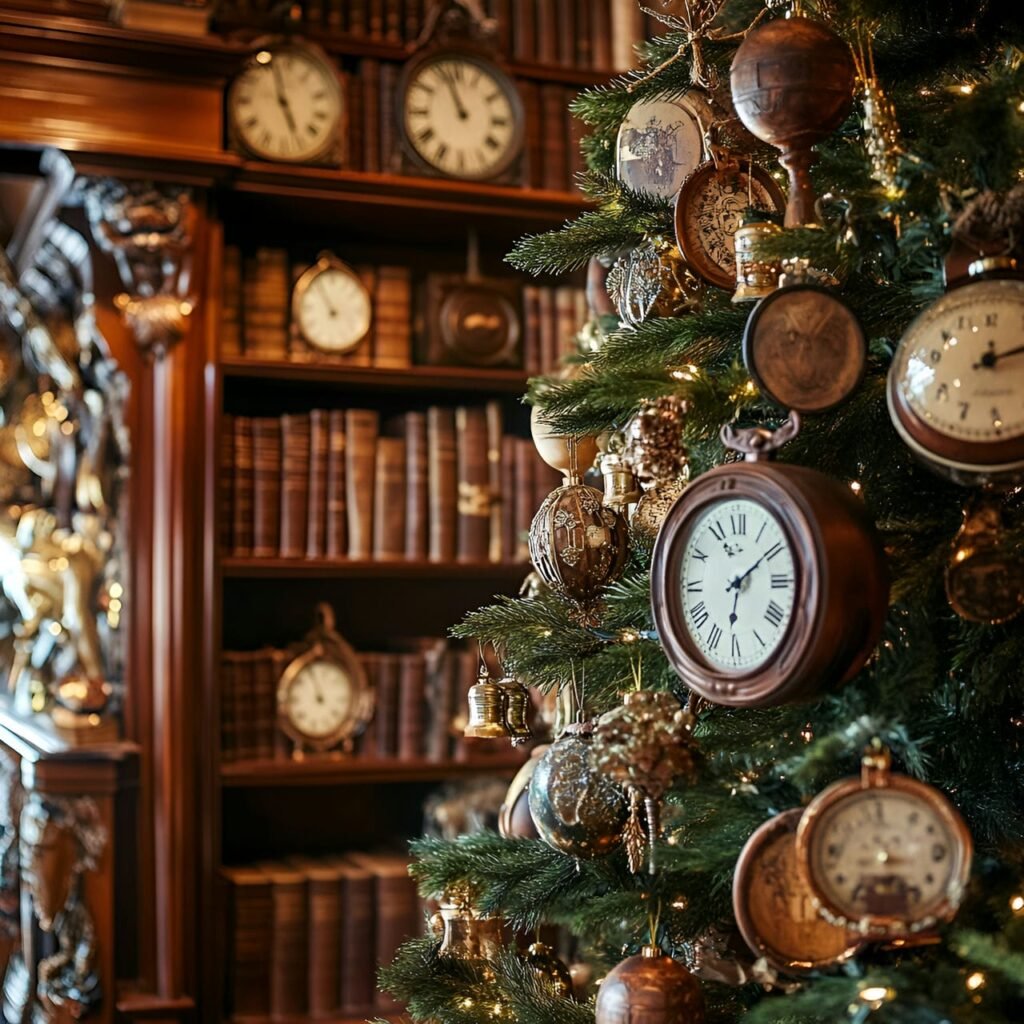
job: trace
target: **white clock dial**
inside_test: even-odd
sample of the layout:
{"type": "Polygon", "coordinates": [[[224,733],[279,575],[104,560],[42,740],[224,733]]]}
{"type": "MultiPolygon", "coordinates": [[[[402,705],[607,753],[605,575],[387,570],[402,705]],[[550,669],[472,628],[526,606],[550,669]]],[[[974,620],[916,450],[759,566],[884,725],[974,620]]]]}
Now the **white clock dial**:
{"type": "Polygon", "coordinates": [[[402,113],[405,136],[419,157],[436,170],[455,177],[471,179],[484,179],[496,176],[507,168],[518,152],[521,137],[519,103],[511,81],[489,64],[450,54],[419,65],[406,87],[402,113]]]}
{"type": "Polygon", "coordinates": [[[275,52],[262,50],[233,84],[229,99],[229,112],[237,136],[246,149],[258,157],[269,160],[296,162],[311,160],[331,148],[336,137],[341,111],[341,95],[334,71],[314,54],[298,48],[286,48],[275,52]]]}
{"type": "Polygon", "coordinates": [[[899,390],[912,411],[938,433],[963,441],[980,443],[1002,441],[1024,435],[1024,282],[1013,280],[989,280],[966,285],[941,298],[914,323],[901,343],[892,370],[899,390]]]}
{"type": "Polygon", "coordinates": [[[765,506],[746,498],[713,503],[697,519],[689,535],[682,558],[679,585],[682,593],[685,623],[694,644],[711,665],[721,670],[750,671],[766,663],[783,641],[792,615],[796,590],[795,568],[792,550],[778,520],[765,506]]]}
{"type": "Polygon", "coordinates": [[[370,299],[362,282],[346,269],[338,267],[329,267],[315,274],[298,299],[296,309],[299,330],[306,341],[318,349],[329,352],[343,352],[355,346],[365,337],[370,327],[372,314],[370,299]]]}
{"type": "Polygon", "coordinates": [[[924,919],[945,900],[959,870],[959,842],[944,818],[926,801],[895,789],[875,788],[845,798],[826,811],[815,828],[809,861],[813,877],[823,896],[853,922],[867,915],[881,915],[910,920],[924,919]]]}
{"type": "Polygon", "coordinates": [[[319,659],[310,662],[297,673],[289,688],[286,701],[286,711],[295,728],[304,735],[316,739],[327,737],[337,732],[351,715],[354,689],[346,673],[337,665],[329,661],[319,659]]]}

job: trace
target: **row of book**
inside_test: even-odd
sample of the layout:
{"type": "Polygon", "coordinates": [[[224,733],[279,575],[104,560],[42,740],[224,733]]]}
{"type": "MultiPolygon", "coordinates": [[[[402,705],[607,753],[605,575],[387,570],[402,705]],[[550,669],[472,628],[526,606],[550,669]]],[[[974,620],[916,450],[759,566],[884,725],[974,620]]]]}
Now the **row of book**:
{"type": "Polygon", "coordinates": [[[321,1018],[339,1015],[358,1017],[379,1013],[394,1013],[399,1007],[389,996],[376,991],[376,967],[391,961],[401,943],[424,932],[425,913],[403,855],[351,853],[341,856],[312,858],[298,857],[222,869],[227,915],[227,962],[226,1011],[232,1021],[253,1024],[265,1020],[321,1018]]]}
{"type": "Polygon", "coordinates": [[[379,411],[366,409],[321,409],[273,417],[225,416],[222,421],[221,540],[223,549],[236,557],[499,563],[527,561],[526,533],[543,498],[562,481],[559,475],[541,462],[531,441],[503,434],[501,405],[493,401],[485,406],[433,407],[382,419],[379,411]]]}
{"type": "MultiPolygon", "coordinates": [[[[374,715],[364,733],[356,739],[351,753],[356,759],[445,762],[461,762],[508,751],[506,745],[464,738],[460,725],[466,714],[468,689],[476,682],[479,661],[473,652],[455,649],[442,639],[409,640],[401,650],[358,655],[375,697],[374,715]]],[[[224,764],[256,759],[287,759],[291,754],[291,743],[277,727],[276,694],[278,681],[295,653],[267,646],[256,651],[222,652],[220,689],[221,703],[221,753],[224,764]]]]}

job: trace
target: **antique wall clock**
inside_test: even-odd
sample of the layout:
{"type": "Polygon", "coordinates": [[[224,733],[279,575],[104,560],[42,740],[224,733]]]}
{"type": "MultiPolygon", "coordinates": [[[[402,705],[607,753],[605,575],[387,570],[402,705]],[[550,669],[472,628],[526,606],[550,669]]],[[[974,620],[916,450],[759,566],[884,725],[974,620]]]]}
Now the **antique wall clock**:
{"type": "Polygon", "coordinates": [[[769,462],[772,451],[797,434],[800,418],[795,414],[778,430],[722,428],[726,445],[745,454],[748,461],[720,466],[692,482],[667,515],[654,548],[652,567],[652,605],[658,633],[672,665],[686,685],[712,703],[739,706],[768,706],[815,696],[824,688],[844,683],[861,669],[879,639],[888,604],[888,576],[884,553],[864,508],[848,487],[810,468],[769,462]]]}
{"type": "Polygon", "coordinates": [[[281,729],[295,744],[293,756],[300,760],[307,750],[322,753],[336,748],[351,751],[353,741],[371,720],[374,704],[374,696],[360,662],[355,653],[336,631],[333,610],[322,602],[316,609],[316,624],[296,649],[296,655],[281,674],[277,690],[278,720],[281,729]]]}
{"type": "Polygon", "coordinates": [[[286,163],[338,165],[341,161],[341,147],[344,106],[336,69],[320,48],[304,42],[291,40],[269,44],[252,55],[229,86],[226,105],[228,139],[231,146],[244,154],[261,160],[286,163]]]}
{"type": "Polygon", "coordinates": [[[1016,271],[1016,262],[1006,258],[986,258],[971,265],[972,280],[948,292],[925,310],[909,327],[900,341],[889,373],[888,400],[891,418],[905,445],[931,468],[964,484],[1017,483],[1024,475],[1024,346],[1021,342],[1021,326],[1024,321],[1024,280],[1017,277],[995,277],[991,275],[1016,271]]]}
{"type": "Polygon", "coordinates": [[[318,257],[317,262],[301,274],[294,287],[292,301],[292,333],[295,340],[322,354],[341,354],[358,346],[368,335],[372,320],[371,296],[357,273],[331,253],[324,251],[318,257]]]}
{"type": "Polygon", "coordinates": [[[822,911],[832,920],[873,938],[897,938],[919,933],[955,916],[969,878],[972,856],[972,838],[960,815],[943,794],[928,784],[890,771],[890,754],[883,748],[869,748],[863,759],[861,776],[839,781],[820,793],[805,809],[797,830],[796,861],[801,876],[813,893],[822,911]]]}

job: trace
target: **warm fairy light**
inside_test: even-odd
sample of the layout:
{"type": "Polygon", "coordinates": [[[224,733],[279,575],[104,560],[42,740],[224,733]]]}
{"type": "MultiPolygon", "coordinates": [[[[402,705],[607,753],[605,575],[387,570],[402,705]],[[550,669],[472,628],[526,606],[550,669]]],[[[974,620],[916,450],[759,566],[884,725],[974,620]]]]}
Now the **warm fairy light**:
{"type": "Polygon", "coordinates": [[[964,95],[970,95],[974,90],[974,85],[970,83],[962,83],[959,88],[960,93],[964,95]]]}
{"type": "Polygon", "coordinates": [[[624,629],[620,631],[620,638],[623,644],[631,644],[636,643],[639,639],[639,635],[635,630],[629,629],[624,629]]]}
{"type": "Polygon", "coordinates": [[[969,975],[966,980],[966,986],[967,990],[973,992],[983,988],[986,983],[986,977],[982,971],[976,971],[969,975]]]}
{"type": "Polygon", "coordinates": [[[854,493],[859,495],[862,490],[862,486],[859,481],[854,480],[849,484],[850,488],[854,493]]]}
{"type": "Polygon", "coordinates": [[[1011,898],[1010,903],[1010,907],[1013,913],[1017,915],[1024,913],[1024,895],[1018,894],[1011,898]]]}
{"type": "Polygon", "coordinates": [[[1023,100],[1018,104],[1017,108],[1018,112],[1024,113],[1024,100],[1023,100]]]}
{"type": "Polygon", "coordinates": [[[883,1003],[892,999],[895,997],[895,991],[885,986],[871,985],[873,986],[866,986],[859,991],[859,997],[861,1001],[869,1005],[872,1010],[880,1008],[883,1003]]]}
{"type": "Polygon", "coordinates": [[[269,64],[272,59],[272,54],[266,50],[262,50],[257,53],[255,58],[258,63],[263,64],[269,64]]]}
{"type": "Polygon", "coordinates": [[[461,1005],[463,1009],[468,1009],[472,1008],[473,1004],[473,999],[466,997],[462,1000],[461,1005]]]}
{"type": "Polygon", "coordinates": [[[814,737],[813,729],[810,723],[807,723],[801,731],[800,734],[801,739],[806,743],[810,743],[814,737]]]}
{"type": "Polygon", "coordinates": [[[683,911],[687,909],[688,905],[688,900],[684,895],[680,895],[671,904],[672,909],[679,911],[683,911]]]}
{"type": "Polygon", "coordinates": [[[670,375],[676,380],[694,381],[699,368],[693,364],[688,364],[682,368],[673,370],[670,375]]]}

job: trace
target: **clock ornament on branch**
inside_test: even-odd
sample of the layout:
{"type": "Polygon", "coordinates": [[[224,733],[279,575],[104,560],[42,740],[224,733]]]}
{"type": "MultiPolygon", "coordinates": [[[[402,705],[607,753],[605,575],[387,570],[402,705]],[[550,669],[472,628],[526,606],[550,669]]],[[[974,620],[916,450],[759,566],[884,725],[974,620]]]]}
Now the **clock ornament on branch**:
{"type": "Polygon", "coordinates": [[[825,917],[871,939],[904,939],[918,935],[954,917],[964,895],[971,868],[973,846],[970,834],[958,812],[940,791],[926,783],[892,772],[890,752],[876,741],[864,754],[861,775],[834,783],[815,798],[804,811],[797,830],[796,847],[797,870],[825,917]]]}
{"type": "Polygon", "coordinates": [[[600,771],[624,788],[630,804],[630,818],[625,831],[627,854],[630,870],[635,874],[642,870],[645,846],[649,851],[648,872],[655,873],[654,849],[660,830],[660,801],[676,779],[693,777],[696,769],[696,755],[692,732],[695,719],[671,694],[638,689],[625,693],[622,706],[600,716],[595,727],[592,754],[595,764],[600,771]],[[646,822],[646,834],[641,822],[642,815],[646,822]]]}
{"type": "Polygon", "coordinates": [[[656,944],[643,946],[642,952],[623,961],[607,974],[601,984],[596,1003],[596,1024],[620,1024],[632,1021],[641,1021],[645,1024],[704,1024],[706,1017],[704,998],[700,984],[679,962],[664,954],[656,944]]]}
{"type": "Polygon", "coordinates": [[[1024,184],[1019,184],[1005,192],[985,191],[974,197],[956,218],[951,229],[951,243],[943,264],[944,281],[949,289],[972,278],[971,266],[986,257],[1010,257],[1017,260],[1019,266],[1024,259],[1024,184]]]}
{"type": "Polygon", "coordinates": [[[735,53],[731,69],[731,93],[736,112],[746,128],[759,139],[781,150],[779,159],[789,175],[789,194],[784,226],[793,227],[815,223],[815,195],[808,171],[816,158],[813,148],[841,125],[853,106],[855,68],[849,45],[822,23],[801,16],[768,21],[749,31],[735,53]]]}
{"type": "Polygon", "coordinates": [[[703,295],[703,284],[682,257],[676,244],[659,236],[651,236],[634,249],[617,259],[607,276],[607,287],[621,322],[625,326],[636,327],[651,317],[668,317],[679,316],[699,308],[703,295]]]}
{"type": "Polygon", "coordinates": [[[745,462],[720,465],[689,485],[664,522],[653,551],[651,592],[655,625],[667,656],[684,683],[711,703],[745,707],[764,707],[810,698],[851,679],[866,663],[879,639],[888,607],[889,579],[884,552],[869,516],[850,488],[813,469],[771,461],[774,452],[799,431],[799,416],[793,412],[779,430],[722,428],[724,445],[745,455],[745,462]]]}
{"type": "Polygon", "coordinates": [[[867,339],[857,317],[835,292],[817,281],[805,259],[783,260],[783,271],[777,287],[753,308],[744,330],[743,355],[746,368],[762,393],[784,408],[804,413],[824,412],[846,401],[860,387],[867,365],[867,339]]]}
{"type": "Polygon", "coordinates": [[[621,789],[595,766],[591,757],[594,727],[592,723],[573,723],[548,748],[537,764],[529,784],[529,806],[532,818],[541,839],[555,850],[580,859],[590,859],[610,854],[620,845],[628,814],[627,804],[621,789]]]}
{"type": "Polygon", "coordinates": [[[847,927],[831,923],[817,912],[812,893],[796,867],[796,831],[803,812],[800,807],[780,813],[762,824],[749,838],[738,859],[733,880],[733,907],[740,933],[756,957],[764,959],[770,967],[784,974],[798,975],[839,965],[854,956],[862,943],[847,927]]]}

